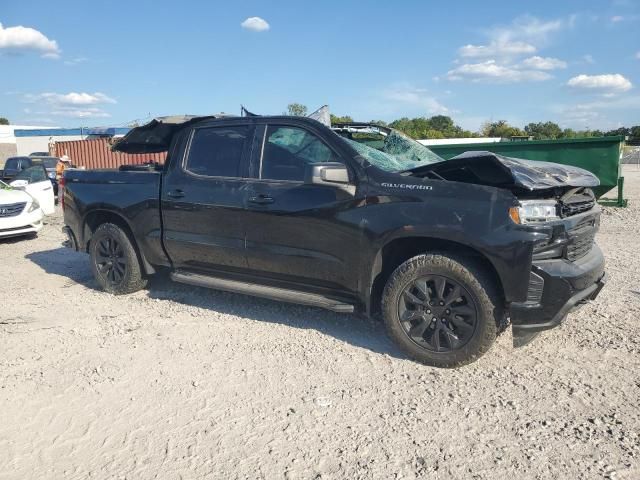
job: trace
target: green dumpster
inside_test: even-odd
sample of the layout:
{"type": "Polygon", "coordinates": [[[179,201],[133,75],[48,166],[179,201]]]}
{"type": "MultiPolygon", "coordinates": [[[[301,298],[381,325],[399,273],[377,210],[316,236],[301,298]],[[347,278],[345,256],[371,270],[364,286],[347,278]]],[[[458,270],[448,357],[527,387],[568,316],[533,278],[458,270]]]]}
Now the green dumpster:
{"type": "Polygon", "coordinates": [[[593,190],[598,198],[619,185],[620,169],[620,160],[625,136],[611,136],[609,137],[600,137],[552,140],[522,141],[505,141],[494,143],[462,144],[456,144],[429,146],[430,149],[443,158],[448,159],[467,151],[489,151],[510,157],[552,162],[580,167],[594,173],[600,180],[600,186],[593,190]]]}

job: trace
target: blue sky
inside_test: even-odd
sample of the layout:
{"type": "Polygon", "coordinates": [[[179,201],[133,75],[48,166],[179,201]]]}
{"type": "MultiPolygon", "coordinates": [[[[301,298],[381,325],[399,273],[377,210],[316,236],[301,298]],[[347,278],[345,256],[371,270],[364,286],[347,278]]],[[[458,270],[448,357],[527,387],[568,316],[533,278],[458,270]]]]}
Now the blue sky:
{"type": "Polygon", "coordinates": [[[151,1],[4,1],[0,6],[0,116],[7,116],[12,123],[69,126],[121,126],[132,120],[177,113],[238,113],[241,102],[256,113],[281,113],[289,102],[300,102],[312,109],[327,103],[335,114],[351,114],[357,121],[448,114],[460,125],[475,131],[483,121],[505,119],[520,126],[532,121],[554,120],[565,127],[606,129],[640,124],[640,0],[578,0],[525,2],[429,1],[360,2],[350,1],[151,1]]]}

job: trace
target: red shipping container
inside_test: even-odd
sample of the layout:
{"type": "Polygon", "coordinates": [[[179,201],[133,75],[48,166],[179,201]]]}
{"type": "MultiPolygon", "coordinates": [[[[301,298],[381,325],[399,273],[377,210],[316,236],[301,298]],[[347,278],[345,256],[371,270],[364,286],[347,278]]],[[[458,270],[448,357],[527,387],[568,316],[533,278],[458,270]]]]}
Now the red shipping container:
{"type": "Polygon", "coordinates": [[[89,169],[116,169],[123,165],[132,165],[153,162],[164,163],[166,156],[166,152],[150,154],[127,154],[119,152],[112,152],[109,140],[103,138],[95,139],[71,141],[55,142],[54,153],[55,156],[60,157],[66,154],[70,158],[72,165],[89,169]]]}

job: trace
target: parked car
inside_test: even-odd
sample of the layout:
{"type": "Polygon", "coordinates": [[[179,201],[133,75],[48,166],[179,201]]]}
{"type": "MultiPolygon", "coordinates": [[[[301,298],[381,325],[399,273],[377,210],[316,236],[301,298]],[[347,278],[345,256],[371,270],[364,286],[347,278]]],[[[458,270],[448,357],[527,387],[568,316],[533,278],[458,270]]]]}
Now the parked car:
{"type": "Polygon", "coordinates": [[[39,157],[23,156],[21,157],[11,157],[6,160],[4,170],[0,172],[0,179],[6,182],[10,182],[18,173],[34,165],[42,165],[45,167],[47,175],[53,187],[54,196],[57,196],[58,192],[58,181],[56,177],[56,165],[60,158],[47,156],[39,157]]]}
{"type": "Polygon", "coordinates": [[[36,234],[43,227],[43,216],[53,213],[54,207],[53,189],[43,166],[32,166],[18,173],[10,184],[0,181],[0,238],[11,237],[32,234],[36,234]]]}
{"type": "Polygon", "coordinates": [[[599,180],[586,170],[549,163],[506,158],[486,152],[469,152],[446,162],[419,143],[394,130],[366,124],[341,124],[331,129],[312,119],[297,117],[238,117],[161,118],[131,130],[114,148],[125,153],[169,152],[164,167],[64,172],[63,207],[67,245],[90,254],[92,271],[103,290],[122,295],[145,287],[148,276],[167,268],[173,281],[325,308],[334,311],[381,315],[392,339],[411,357],[430,365],[449,367],[470,363],[486,352],[510,319],[516,346],[528,342],[539,332],[559,325],[572,308],[596,297],[604,284],[604,258],[594,239],[601,213],[591,190],[599,180]]]}
{"type": "Polygon", "coordinates": [[[58,193],[58,182],[56,174],[56,166],[60,160],[58,157],[48,156],[31,156],[33,166],[34,165],[39,165],[40,164],[44,166],[47,172],[47,175],[51,182],[52,183],[54,195],[57,197],[58,193]]]}
{"type": "Polygon", "coordinates": [[[30,157],[22,156],[20,157],[11,157],[7,158],[5,162],[4,169],[0,173],[0,180],[7,182],[11,181],[19,172],[31,166],[32,165],[30,157]]]}
{"type": "Polygon", "coordinates": [[[28,155],[31,157],[46,157],[50,156],[49,152],[33,152],[28,155]]]}

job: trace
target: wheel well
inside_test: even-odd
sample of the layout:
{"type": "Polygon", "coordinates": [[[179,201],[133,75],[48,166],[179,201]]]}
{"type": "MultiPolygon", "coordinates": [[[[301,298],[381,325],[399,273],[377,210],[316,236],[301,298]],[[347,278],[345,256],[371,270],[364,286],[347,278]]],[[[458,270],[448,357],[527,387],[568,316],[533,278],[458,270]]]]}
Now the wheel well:
{"type": "Polygon", "coordinates": [[[93,235],[99,226],[105,223],[111,223],[116,225],[121,228],[128,236],[137,254],[141,264],[143,271],[147,274],[155,273],[155,269],[146,259],[140,250],[133,233],[130,227],[124,218],[117,214],[109,211],[97,210],[88,214],[84,222],[83,235],[83,239],[86,252],[89,253],[90,242],[93,235]]]}
{"type": "Polygon", "coordinates": [[[502,283],[498,274],[491,262],[480,252],[466,245],[454,241],[421,237],[406,237],[393,240],[384,246],[378,254],[374,263],[374,277],[371,287],[370,306],[370,313],[376,315],[381,309],[380,303],[383,291],[388,279],[395,269],[407,260],[418,255],[437,252],[442,253],[451,253],[471,260],[491,276],[502,296],[504,291],[502,283]]]}

